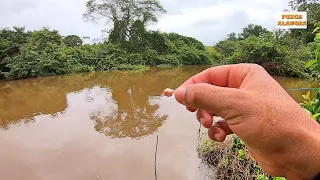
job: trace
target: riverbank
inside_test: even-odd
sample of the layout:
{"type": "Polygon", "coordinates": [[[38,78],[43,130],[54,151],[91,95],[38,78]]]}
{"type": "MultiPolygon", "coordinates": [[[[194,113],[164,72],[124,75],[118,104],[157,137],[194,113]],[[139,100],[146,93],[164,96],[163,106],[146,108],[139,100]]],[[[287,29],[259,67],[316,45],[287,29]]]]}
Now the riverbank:
{"type": "MultiPolygon", "coordinates": [[[[127,167],[128,162],[131,168],[132,151],[137,157],[136,165],[140,166],[139,171],[144,172],[145,167],[152,167],[149,172],[153,172],[155,137],[146,137],[152,134],[157,134],[158,130],[162,131],[159,137],[159,144],[158,165],[159,179],[203,179],[190,175],[190,172],[199,173],[200,158],[195,150],[198,144],[197,132],[199,124],[194,118],[193,114],[186,112],[185,108],[172,99],[162,97],[163,90],[168,87],[176,88],[193,75],[203,71],[208,66],[183,66],[168,68],[157,68],[151,67],[145,71],[108,71],[88,73],[81,73],[48,77],[31,78],[12,81],[0,80],[0,128],[5,141],[3,147],[12,153],[11,146],[6,146],[8,142],[12,142],[9,137],[28,137],[28,139],[13,141],[21,144],[32,145],[44,152],[43,159],[48,159],[47,148],[41,149],[46,142],[61,142],[63,146],[58,145],[59,150],[75,155],[69,157],[68,162],[79,159],[73,152],[77,149],[81,155],[90,145],[90,152],[96,152],[98,148],[103,150],[103,158],[106,151],[109,157],[121,164],[115,164],[115,168],[127,167]],[[145,136],[148,140],[146,144],[139,144],[133,152],[131,138],[136,138],[145,141],[145,136]],[[76,135],[90,137],[90,141],[85,140],[82,144],[73,139],[76,135]],[[151,154],[146,166],[142,165],[147,161],[138,161],[145,158],[147,150],[151,154]],[[125,154],[130,154],[129,158],[117,158],[119,150],[125,154]],[[184,124],[183,132],[177,133],[176,129],[180,127],[184,124]],[[141,151],[141,145],[148,147],[141,151]],[[106,150],[112,144],[112,150],[106,150]],[[117,144],[124,141],[124,146],[117,144]],[[128,149],[121,151],[125,145],[128,149]],[[71,138],[62,138],[60,135],[71,138]],[[109,146],[104,148],[103,143],[109,146]]],[[[303,79],[288,77],[273,77],[285,88],[312,87],[318,87],[318,83],[314,81],[307,81],[303,79]]],[[[89,157],[82,161],[85,165],[85,174],[97,173],[96,169],[90,169],[94,163],[110,166],[110,159],[89,157]]],[[[129,178],[122,173],[115,171],[105,171],[98,169],[99,173],[113,175],[122,179],[129,178]]],[[[289,91],[290,95],[298,101],[308,91],[289,91]]],[[[130,174],[130,176],[139,179],[153,179],[152,173],[140,173],[147,177],[143,178],[130,174]]],[[[11,156],[4,156],[3,162],[12,162],[11,166],[19,166],[15,161],[9,161],[11,156]]],[[[23,156],[30,151],[29,146],[25,152],[23,148],[14,153],[23,156]]],[[[42,167],[52,167],[51,160],[37,164],[42,167]]],[[[14,173],[4,172],[4,177],[21,173],[21,168],[14,173]]],[[[31,171],[24,179],[35,179],[30,177],[39,171],[31,171]]],[[[65,158],[58,158],[56,164],[65,164],[65,158]]],[[[63,170],[56,170],[56,175],[63,175],[63,170]]],[[[19,162],[24,162],[28,160],[19,156],[19,162]]],[[[69,173],[71,179],[78,179],[69,173]]],[[[52,155],[57,154],[52,151],[52,155]]],[[[39,155],[39,152],[33,154],[39,155]]],[[[75,165],[76,169],[80,169],[75,165]]]]}
{"type": "MultiPolygon", "coordinates": [[[[134,39],[121,43],[113,43],[106,41],[92,44],[72,43],[69,42],[69,36],[63,37],[58,31],[45,28],[33,31],[27,31],[23,28],[16,28],[10,29],[0,29],[0,42],[6,46],[0,46],[0,76],[6,79],[19,79],[31,77],[35,77],[52,76],[66,74],[86,72],[114,70],[139,70],[157,66],[163,67],[189,65],[206,65],[215,64],[216,61],[210,51],[199,41],[191,37],[184,36],[174,33],[164,33],[156,31],[145,31],[141,38],[141,42],[134,39]]],[[[75,39],[75,34],[71,36],[75,39]]]]}
{"type": "MultiPolygon", "coordinates": [[[[201,42],[194,38],[181,35],[174,33],[165,33],[157,31],[145,31],[140,41],[133,39],[120,43],[115,43],[104,41],[92,44],[82,44],[81,38],[71,34],[71,37],[79,40],[71,44],[69,36],[63,37],[58,31],[45,28],[33,31],[27,31],[23,28],[15,28],[9,29],[4,28],[0,30],[0,42],[6,46],[0,46],[0,77],[10,80],[36,77],[51,76],[86,72],[116,70],[144,70],[149,67],[167,67],[189,65],[219,65],[243,63],[255,63],[264,67],[270,74],[274,75],[298,77],[307,77],[313,72],[304,68],[307,62],[315,57],[315,53],[316,44],[312,42],[308,45],[304,44],[299,40],[294,39],[289,33],[282,37],[278,38],[276,32],[264,30],[262,35],[256,36],[252,34],[246,38],[235,37],[220,41],[215,46],[206,46],[201,42]]],[[[249,25],[251,28],[260,26],[249,25]]]]}
{"type": "Polygon", "coordinates": [[[279,178],[273,178],[264,173],[257,163],[250,154],[244,144],[237,136],[234,135],[227,138],[225,142],[221,143],[213,142],[207,137],[200,141],[200,145],[197,149],[199,156],[204,164],[208,167],[207,169],[207,173],[210,179],[222,180],[227,179],[241,180],[246,179],[271,180],[283,180],[279,178]]]}

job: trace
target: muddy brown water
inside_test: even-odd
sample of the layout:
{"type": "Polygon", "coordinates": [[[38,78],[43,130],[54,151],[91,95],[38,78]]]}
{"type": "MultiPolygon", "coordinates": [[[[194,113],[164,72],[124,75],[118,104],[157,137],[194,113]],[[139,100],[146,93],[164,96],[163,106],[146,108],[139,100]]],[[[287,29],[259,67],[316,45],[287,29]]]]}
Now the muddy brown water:
{"type": "MultiPolygon", "coordinates": [[[[104,72],[89,74],[81,74],[11,81],[0,81],[0,179],[11,180],[110,180],[150,180],[154,179],[154,159],[156,136],[159,135],[157,170],[158,180],[190,180],[203,178],[203,173],[199,169],[200,161],[197,156],[196,148],[198,144],[197,132],[199,127],[194,114],[188,112],[172,98],[166,98],[162,96],[162,92],[166,87],[174,88],[193,75],[207,68],[202,66],[165,69],[154,68],[144,73],[126,71],[104,72]]],[[[275,77],[285,88],[318,87],[318,82],[310,81],[295,78],[275,77]]],[[[290,93],[298,102],[307,91],[290,91],[290,93]]]]}

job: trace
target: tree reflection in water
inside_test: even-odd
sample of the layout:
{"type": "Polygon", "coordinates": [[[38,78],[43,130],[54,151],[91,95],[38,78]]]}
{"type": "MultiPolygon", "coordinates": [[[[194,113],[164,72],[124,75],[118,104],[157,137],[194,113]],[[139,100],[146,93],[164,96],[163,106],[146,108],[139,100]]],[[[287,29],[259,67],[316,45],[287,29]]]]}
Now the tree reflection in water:
{"type": "Polygon", "coordinates": [[[157,111],[160,107],[156,100],[163,89],[162,85],[157,85],[157,80],[152,76],[145,76],[142,74],[136,74],[133,76],[129,74],[123,74],[120,76],[111,78],[118,83],[113,83],[109,81],[108,85],[112,92],[112,98],[118,107],[109,115],[103,115],[102,111],[93,112],[90,117],[96,123],[95,127],[96,131],[103,133],[107,136],[113,138],[123,138],[127,137],[134,138],[140,138],[156,132],[159,127],[167,120],[168,116],[158,114],[157,111]],[[150,94],[158,94],[154,96],[150,94]]]}
{"type": "MultiPolygon", "coordinates": [[[[86,98],[84,104],[76,104],[79,108],[96,107],[100,103],[93,100],[91,97],[104,98],[104,107],[109,109],[107,114],[98,108],[92,108],[95,110],[88,110],[88,116],[84,117],[85,121],[88,117],[95,123],[94,129],[98,132],[103,133],[107,136],[113,138],[122,138],[126,137],[135,138],[140,138],[155,132],[160,128],[169,116],[159,113],[159,102],[163,89],[168,87],[175,88],[190,77],[208,67],[192,66],[190,67],[185,67],[166,69],[152,68],[145,72],[117,71],[112,71],[87,74],[81,74],[51,77],[45,78],[37,78],[14,81],[0,81],[0,129],[4,130],[8,130],[15,125],[31,124],[35,122],[35,117],[42,114],[47,115],[53,118],[57,119],[61,118],[60,114],[64,114],[67,117],[77,113],[68,109],[70,101],[78,102],[82,98],[86,98]],[[94,88],[100,88],[99,95],[89,95],[84,97],[80,95],[83,91],[92,90],[92,93],[97,93],[94,88]],[[77,99],[67,99],[69,94],[75,94],[77,99]],[[110,104],[116,108],[109,108],[110,104]],[[91,106],[93,102],[94,106],[91,106]]],[[[319,87],[316,81],[307,81],[302,79],[282,77],[274,77],[286,88],[311,87],[319,87]]],[[[297,100],[307,92],[303,91],[290,91],[289,93],[297,100]]]]}
{"type": "MultiPolygon", "coordinates": [[[[140,138],[156,132],[164,123],[167,120],[168,116],[159,112],[160,104],[160,97],[164,89],[168,87],[175,88],[190,77],[208,68],[204,66],[183,67],[166,69],[152,68],[146,72],[116,71],[101,72],[89,74],[81,74],[51,77],[45,78],[37,78],[14,81],[0,81],[0,128],[4,130],[10,130],[11,125],[20,125],[33,123],[38,115],[47,115],[55,119],[61,118],[61,114],[68,118],[72,118],[78,112],[74,109],[86,109],[87,111],[83,120],[91,119],[94,124],[94,128],[97,132],[102,133],[111,138],[140,138]],[[108,114],[96,107],[102,105],[98,103],[102,103],[104,107],[108,109],[108,114]],[[88,92],[88,96],[81,96],[82,92],[88,92]],[[78,108],[69,108],[70,104],[74,104],[78,108]],[[75,95],[74,99],[67,96],[75,95]],[[83,102],[84,99],[84,104],[76,104],[79,102],[83,102]],[[89,93],[100,93],[94,95],[89,93]],[[101,101],[94,101],[98,98],[101,101]],[[109,108],[110,105],[116,108],[109,108]],[[96,87],[100,91],[95,91],[96,87]]],[[[299,86],[311,87],[315,86],[313,82],[306,82],[302,80],[292,78],[292,82],[285,86],[293,87],[300,81],[306,84],[299,84],[299,86]]],[[[289,78],[282,79],[287,83],[289,78]]]]}

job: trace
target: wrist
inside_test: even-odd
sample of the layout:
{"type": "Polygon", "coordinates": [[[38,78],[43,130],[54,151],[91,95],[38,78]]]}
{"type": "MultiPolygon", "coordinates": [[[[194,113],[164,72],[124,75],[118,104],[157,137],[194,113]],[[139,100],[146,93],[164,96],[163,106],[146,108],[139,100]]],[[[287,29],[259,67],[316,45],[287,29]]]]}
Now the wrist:
{"type": "Polygon", "coordinates": [[[306,124],[299,130],[299,137],[297,141],[299,145],[294,151],[291,163],[288,166],[286,177],[289,180],[301,179],[310,180],[314,179],[320,172],[320,126],[314,119],[307,117],[309,118],[305,120],[306,124]]]}

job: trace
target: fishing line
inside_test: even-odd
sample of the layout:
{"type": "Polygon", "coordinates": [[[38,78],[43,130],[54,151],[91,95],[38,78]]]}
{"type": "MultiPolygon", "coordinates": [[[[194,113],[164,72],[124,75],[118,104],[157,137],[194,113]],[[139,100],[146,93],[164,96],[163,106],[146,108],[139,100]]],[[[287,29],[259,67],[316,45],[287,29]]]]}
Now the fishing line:
{"type": "Polygon", "coordinates": [[[293,91],[298,90],[296,91],[310,90],[320,90],[320,88],[289,88],[285,90],[293,91]]]}
{"type": "Polygon", "coordinates": [[[155,172],[155,179],[157,180],[158,179],[157,176],[157,159],[158,145],[159,138],[157,134],[157,139],[156,143],[155,154],[154,166],[155,170],[154,168],[155,172]]]}

